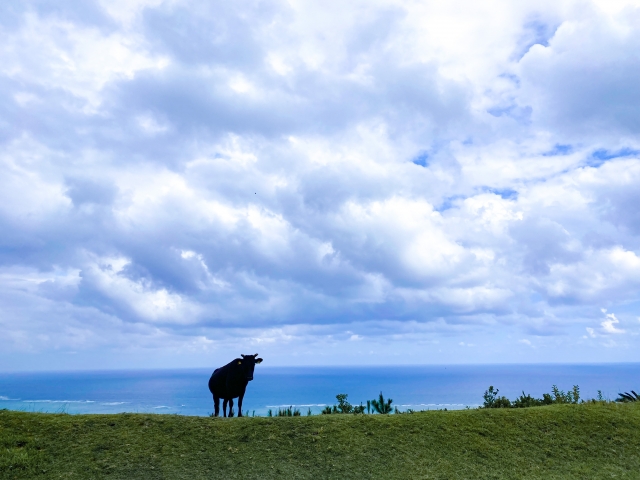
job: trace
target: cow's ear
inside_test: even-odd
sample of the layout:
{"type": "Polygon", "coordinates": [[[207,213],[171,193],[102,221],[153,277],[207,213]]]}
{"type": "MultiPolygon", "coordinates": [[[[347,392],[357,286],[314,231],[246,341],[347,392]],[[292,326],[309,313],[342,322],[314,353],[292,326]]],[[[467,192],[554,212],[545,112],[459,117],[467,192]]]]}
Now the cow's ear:
{"type": "Polygon", "coordinates": [[[241,365],[242,363],[243,362],[239,360],[237,363],[239,364],[237,365],[241,365]]]}
{"type": "Polygon", "coordinates": [[[257,358],[255,362],[257,364],[261,363],[263,360],[262,358],[257,358]]]}

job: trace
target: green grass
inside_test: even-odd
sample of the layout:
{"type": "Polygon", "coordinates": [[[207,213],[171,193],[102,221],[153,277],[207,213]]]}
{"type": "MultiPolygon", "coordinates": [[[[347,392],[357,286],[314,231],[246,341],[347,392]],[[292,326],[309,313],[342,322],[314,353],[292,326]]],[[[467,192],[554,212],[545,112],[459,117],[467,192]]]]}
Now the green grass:
{"type": "Polygon", "coordinates": [[[144,479],[251,478],[441,478],[445,479],[520,478],[640,478],[640,404],[611,404],[558,405],[524,409],[502,409],[428,412],[402,415],[328,415],[307,417],[235,418],[231,419],[137,414],[103,415],[71,415],[0,411],[0,478],[78,478],[144,479]]]}

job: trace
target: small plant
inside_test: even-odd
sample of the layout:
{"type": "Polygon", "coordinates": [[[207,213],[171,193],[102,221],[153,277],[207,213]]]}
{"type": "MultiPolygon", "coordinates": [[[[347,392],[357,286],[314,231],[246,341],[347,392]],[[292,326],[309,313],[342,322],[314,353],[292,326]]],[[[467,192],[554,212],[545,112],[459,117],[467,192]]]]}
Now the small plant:
{"type": "Polygon", "coordinates": [[[269,409],[268,412],[267,416],[269,417],[273,417],[273,413],[271,409],[269,409]]]}
{"type": "Polygon", "coordinates": [[[348,394],[339,394],[335,396],[338,401],[338,405],[337,408],[339,411],[339,413],[352,413],[353,411],[353,407],[347,400],[348,394]]]}
{"type": "Polygon", "coordinates": [[[555,385],[552,386],[553,399],[553,403],[566,404],[577,404],[580,398],[579,387],[578,385],[574,385],[572,390],[565,393],[564,391],[557,389],[559,388],[555,385]]]}
{"type": "Polygon", "coordinates": [[[300,410],[299,409],[295,409],[291,406],[287,408],[279,408],[277,412],[276,411],[276,416],[281,417],[290,417],[301,416],[300,410]]]}
{"type": "Polygon", "coordinates": [[[484,401],[483,408],[511,408],[511,402],[504,396],[500,397],[498,396],[499,392],[499,389],[495,389],[491,385],[488,390],[485,391],[483,395],[484,401]]]}
{"type": "Polygon", "coordinates": [[[492,407],[499,392],[499,390],[493,388],[495,387],[491,386],[484,392],[483,396],[484,400],[483,407],[486,408],[492,408],[492,407]]]}
{"type": "Polygon", "coordinates": [[[378,399],[371,400],[371,405],[376,412],[380,414],[389,414],[393,410],[391,406],[392,402],[392,399],[385,400],[381,391],[378,399]]]}
{"type": "Polygon", "coordinates": [[[511,406],[514,408],[525,408],[546,405],[550,405],[554,402],[550,394],[543,394],[543,398],[539,399],[531,396],[530,394],[525,394],[523,390],[521,396],[514,401],[511,406]]]}
{"type": "Polygon", "coordinates": [[[367,405],[366,410],[367,408],[367,414],[370,414],[371,412],[371,401],[369,400],[367,400],[367,405]]]}
{"type": "Polygon", "coordinates": [[[605,401],[603,394],[601,390],[597,390],[598,396],[597,400],[601,402],[605,401]]]}
{"type": "MultiPolygon", "coordinates": [[[[541,399],[533,397],[529,394],[522,392],[521,396],[512,402],[508,398],[499,396],[499,390],[491,386],[483,394],[484,401],[483,408],[524,408],[556,404],[576,404],[580,402],[580,390],[578,385],[574,385],[572,390],[565,392],[559,389],[557,385],[553,385],[551,394],[545,393],[541,399]]],[[[599,401],[604,401],[601,390],[597,392],[599,401]]]]}
{"type": "Polygon", "coordinates": [[[353,407],[353,414],[363,414],[366,407],[362,404],[362,403],[358,406],[353,407]]]}
{"type": "Polygon", "coordinates": [[[542,401],[533,397],[529,394],[525,394],[523,390],[521,396],[514,401],[512,405],[515,408],[525,408],[542,405],[542,401]]]}
{"type": "Polygon", "coordinates": [[[635,391],[631,390],[631,393],[626,392],[624,393],[618,393],[619,397],[615,401],[620,403],[635,402],[640,401],[640,397],[635,391]]]}
{"type": "Polygon", "coordinates": [[[311,416],[313,415],[310,407],[308,407],[307,416],[311,416]]]}
{"type": "Polygon", "coordinates": [[[347,400],[349,394],[339,394],[335,396],[338,401],[338,405],[327,406],[322,410],[321,414],[346,414],[350,413],[355,414],[360,414],[364,413],[365,407],[364,405],[356,406],[351,405],[347,400]]]}

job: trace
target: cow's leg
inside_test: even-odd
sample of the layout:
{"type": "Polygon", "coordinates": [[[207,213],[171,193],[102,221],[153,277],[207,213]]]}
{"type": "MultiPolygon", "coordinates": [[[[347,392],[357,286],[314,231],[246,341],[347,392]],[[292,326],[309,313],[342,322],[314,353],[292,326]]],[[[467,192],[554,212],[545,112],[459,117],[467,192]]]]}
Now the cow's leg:
{"type": "Polygon", "coordinates": [[[234,413],[233,412],[233,399],[230,399],[229,402],[229,417],[233,417],[234,413]]]}
{"type": "Polygon", "coordinates": [[[218,397],[215,395],[213,395],[214,409],[214,413],[215,417],[218,417],[219,415],[219,403],[220,397],[218,397]]]}
{"type": "Polygon", "coordinates": [[[228,401],[227,399],[223,399],[223,416],[226,417],[227,417],[227,407],[228,401]]]}
{"type": "Polygon", "coordinates": [[[242,417],[242,409],[243,395],[240,395],[238,398],[238,417],[242,417]]]}

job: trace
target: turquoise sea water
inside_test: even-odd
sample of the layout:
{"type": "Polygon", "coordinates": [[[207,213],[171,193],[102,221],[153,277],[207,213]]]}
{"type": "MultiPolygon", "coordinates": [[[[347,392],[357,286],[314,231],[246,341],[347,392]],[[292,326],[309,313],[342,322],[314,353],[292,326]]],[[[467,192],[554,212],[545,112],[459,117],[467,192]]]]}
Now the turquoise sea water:
{"type": "MultiPolygon", "coordinates": [[[[500,389],[500,393],[514,400],[523,390],[537,397],[550,391],[553,384],[566,391],[579,384],[582,398],[596,398],[598,389],[611,399],[616,398],[619,391],[640,390],[640,363],[627,364],[579,365],[471,365],[437,366],[349,367],[279,367],[257,366],[254,379],[247,388],[243,410],[256,415],[266,415],[268,410],[286,406],[298,407],[305,415],[309,407],[316,414],[326,405],[334,405],[336,393],[347,393],[352,404],[366,404],[366,400],[376,398],[381,390],[400,410],[455,409],[480,406],[483,393],[490,384],[500,389]]],[[[22,373],[0,373],[0,408],[41,412],[94,413],[144,412],[207,416],[213,411],[212,398],[206,385],[213,369],[22,373]]]]}

